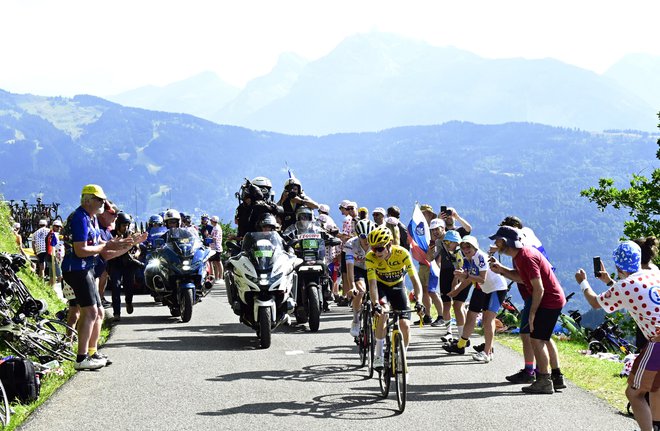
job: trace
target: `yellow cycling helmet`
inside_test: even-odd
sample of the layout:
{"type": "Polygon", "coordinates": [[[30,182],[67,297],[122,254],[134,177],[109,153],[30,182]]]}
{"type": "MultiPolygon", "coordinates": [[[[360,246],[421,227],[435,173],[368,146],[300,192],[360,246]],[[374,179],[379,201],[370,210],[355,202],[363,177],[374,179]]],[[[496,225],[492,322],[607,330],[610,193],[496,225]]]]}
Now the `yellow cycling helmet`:
{"type": "Polygon", "coordinates": [[[369,232],[368,238],[369,246],[374,247],[389,244],[393,239],[392,233],[388,227],[381,226],[369,232]]]}

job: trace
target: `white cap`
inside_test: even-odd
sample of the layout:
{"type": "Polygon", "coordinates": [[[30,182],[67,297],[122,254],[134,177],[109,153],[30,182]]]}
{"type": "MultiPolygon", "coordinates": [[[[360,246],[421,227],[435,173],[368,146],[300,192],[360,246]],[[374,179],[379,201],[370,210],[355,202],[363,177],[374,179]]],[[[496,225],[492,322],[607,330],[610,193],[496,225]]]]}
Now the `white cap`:
{"type": "Polygon", "coordinates": [[[330,207],[326,204],[320,204],[318,208],[319,213],[329,213],[330,209],[330,207]]]}
{"type": "Polygon", "coordinates": [[[394,225],[398,225],[399,221],[396,217],[394,217],[390,216],[385,219],[386,224],[394,225]]]}
{"type": "Polygon", "coordinates": [[[13,228],[16,229],[20,229],[21,226],[20,223],[16,222],[13,224],[13,228]]]}
{"type": "Polygon", "coordinates": [[[47,224],[47,220],[43,219],[42,219],[40,220],[39,221],[39,226],[46,226],[47,224]]]}
{"type": "Polygon", "coordinates": [[[429,224],[429,229],[435,229],[441,227],[445,228],[446,226],[444,220],[437,218],[434,219],[433,218],[429,224]]]}
{"type": "Polygon", "coordinates": [[[339,205],[339,208],[344,208],[344,209],[350,206],[352,206],[352,202],[348,200],[342,200],[339,205]]]}
{"type": "Polygon", "coordinates": [[[213,222],[217,222],[215,223],[219,222],[219,217],[215,215],[213,216],[209,219],[213,222]]]}
{"type": "Polygon", "coordinates": [[[460,244],[467,243],[471,245],[476,249],[479,249],[479,246],[477,238],[471,235],[466,235],[461,239],[460,244]]]}
{"type": "Polygon", "coordinates": [[[52,226],[57,226],[62,227],[63,225],[61,220],[57,219],[52,223],[52,226]]]}
{"type": "Polygon", "coordinates": [[[381,207],[376,207],[372,212],[372,214],[377,214],[375,213],[383,214],[381,215],[386,216],[386,211],[381,207]]]}

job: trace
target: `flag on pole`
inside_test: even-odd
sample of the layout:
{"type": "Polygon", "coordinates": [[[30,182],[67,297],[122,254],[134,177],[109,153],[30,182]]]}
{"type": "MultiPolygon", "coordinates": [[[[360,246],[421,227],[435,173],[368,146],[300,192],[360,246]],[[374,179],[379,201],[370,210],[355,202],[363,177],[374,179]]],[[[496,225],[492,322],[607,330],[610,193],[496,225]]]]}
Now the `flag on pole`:
{"type": "Polygon", "coordinates": [[[439,267],[433,259],[430,263],[426,257],[431,241],[430,229],[422,212],[418,204],[416,202],[412,217],[408,225],[408,240],[411,247],[411,253],[414,259],[418,261],[421,265],[425,265],[430,267],[429,285],[427,286],[431,291],[438,287],[439,279],[439,267]]]}

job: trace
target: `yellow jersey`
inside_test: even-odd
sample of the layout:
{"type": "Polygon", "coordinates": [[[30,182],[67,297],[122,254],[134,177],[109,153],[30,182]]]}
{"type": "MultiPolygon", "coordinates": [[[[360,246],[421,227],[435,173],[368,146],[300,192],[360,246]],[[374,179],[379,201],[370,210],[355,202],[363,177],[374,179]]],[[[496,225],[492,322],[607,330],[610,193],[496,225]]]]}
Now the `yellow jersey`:
{"type": "Polygon", "coordinates": [[[391,256],[387,259],[378,259],[373,251],[369,251],[365,257],[367,276],[367,280],[375,280],[389,286],[394,286],[403,281],[406,273],[412,278],[416,272],[409,252],[401,246],[395,245],[391,245],[391,256]]]}

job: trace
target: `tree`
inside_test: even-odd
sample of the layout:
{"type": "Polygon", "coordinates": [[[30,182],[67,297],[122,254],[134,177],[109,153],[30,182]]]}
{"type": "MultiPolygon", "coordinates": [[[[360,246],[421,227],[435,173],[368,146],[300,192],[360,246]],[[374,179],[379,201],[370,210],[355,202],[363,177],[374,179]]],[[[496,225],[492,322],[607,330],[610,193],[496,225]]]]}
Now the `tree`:
{"type": "MultiPolygon", "coordinates": [[[[581,191],[581,196],[587,197],[590,201],[595,203],[602,212],[609,205],[616,209],[627,208],[632,219],[624,223],[624,235],[631,239],[653,235],[657,237],[660,233],[660,169],[655,169],[652,173],[650,178],[634,173],[630,182],[630,187],[626,189],[617,189],[614,185],[614,180],[607,178],[601,178],[597,188],[594,187],[581,191]]],[[[660,149],[656,152],[656,156],[660,161],[660,149]]],[[[660,139],[656,142],[660,148],[660,139]]]]}

